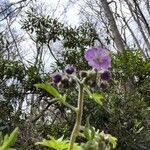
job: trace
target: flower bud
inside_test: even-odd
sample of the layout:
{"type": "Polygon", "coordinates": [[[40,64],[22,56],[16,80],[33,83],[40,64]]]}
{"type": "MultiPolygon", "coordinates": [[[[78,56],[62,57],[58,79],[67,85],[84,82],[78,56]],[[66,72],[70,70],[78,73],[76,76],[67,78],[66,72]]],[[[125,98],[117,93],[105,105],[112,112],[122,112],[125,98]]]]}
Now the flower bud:
{"type": "Polygon", "coordinates": [[[61,80],[61,84],[63,88],[69,88],[69,82],[68,78],[64,77],[66,78],[64,78],[61,80]]]}
{"type": "Polygon", "coordinates": [[[96,76],[97,72],[97,71],[93,69],[94,70],[89,70],[88,73],[88,77],[92,77],[96,76]]]}
{"type": "Polygon", "coordinates": [[[56,74],[52,77],[53,82],[56,84],[60,82],[62,78],[62,76],[58,73],[56,74]]]}
{"type": "Polygon", "coordinates": [[[95,87],[97,84],[95,79],[91,79],[87,81],[87,85],[89,85],[91,87],[95,87]]]}
{"type": "Polygon", "coordinates": [[[91,87],[95,87],[97,85],[96,80],[96,78],[94,77],[87,77],[86,79],[85,77],[84,83],[89,86],[91,87]]]}
{"type": "Polygon", "coordinates": [[[101,78],[102,80],[106,80],[106,81],[110,80],[111,76],[111,73],[107,70],[105,71],[101,74],[101,78]]]}
{"type": "Polygon", "coordinates": [[[80,73],[79,74],[81,78],[87,77],[88,74],[87,71],[80,71],[80,73]]]}
{"type": "Polygon", "coordinates": [[[72,74],[75,70],[74,66],[72,65],[67,65],[65,69],[65,72],[68,74],[72,74]]]}

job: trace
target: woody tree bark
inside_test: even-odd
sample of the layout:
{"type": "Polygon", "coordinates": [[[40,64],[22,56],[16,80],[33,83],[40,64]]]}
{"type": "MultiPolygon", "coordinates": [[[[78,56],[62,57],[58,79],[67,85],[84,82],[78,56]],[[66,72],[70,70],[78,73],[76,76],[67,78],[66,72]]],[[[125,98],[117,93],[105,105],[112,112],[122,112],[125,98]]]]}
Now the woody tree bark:
{"type": "Polygon", "coordinates": [[[110,25],[110,27],[113,37],[114,37],[114,41],[119,52],[123,52],[125,49],[125,47],[121,36],[117,27],[113,14],[111,10],[110,11],[109,2],[108,4],[107,0],[101,0],[102,7],[103,7],[106,18],[107,18],[110,25]]]}

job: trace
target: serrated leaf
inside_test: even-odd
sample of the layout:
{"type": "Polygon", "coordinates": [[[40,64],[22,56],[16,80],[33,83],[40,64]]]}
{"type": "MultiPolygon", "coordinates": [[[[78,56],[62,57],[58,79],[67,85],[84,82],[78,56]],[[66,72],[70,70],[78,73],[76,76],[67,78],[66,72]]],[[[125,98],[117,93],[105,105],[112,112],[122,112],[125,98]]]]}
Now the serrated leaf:
{"type": "Polygon", "coordinates": [[[0,150],[8,150],[14,143],[16,139],[19,132],[19,129],[17,128],[9,135],[11,136],[5,135],[3,142],[3,143],[0,148],[0,150]]]}
{"type": "MultiPolygon", "coordinates": [[[[39,144],[47,147],[52,148],[56,150],[65,150],[69,148],[69,140],[63,140],[63,135],[61,138],[57,139],[56,139],[52,137],[49,137],[52,139],[48,140],[44,139],[42,142],[38,142],[35,144],[39,144]]],[[[74,148],[72,149],[77,150],[81,150],[80,145],[79,147],[77,143],[75,143],[74,146],[74,148]]]]}
{"type": "Polygon", "coordinates": [[[86,121],[86,124],[84,129],[83,132],[84,135],[88,141],[90,140],[94,140],[93,139],[95,136],[95,132],[94,127],[91,126],[89,122],[89,116],[86,121]]]}

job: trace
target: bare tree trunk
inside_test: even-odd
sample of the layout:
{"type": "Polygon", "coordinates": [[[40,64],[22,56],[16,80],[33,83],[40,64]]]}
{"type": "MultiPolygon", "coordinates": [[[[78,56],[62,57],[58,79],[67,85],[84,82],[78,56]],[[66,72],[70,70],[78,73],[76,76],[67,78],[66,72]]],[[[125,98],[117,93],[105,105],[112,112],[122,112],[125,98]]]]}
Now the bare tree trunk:
{"type": "Polygon", "coordinates": [[[130,32],[138,48],[141,49],[140,45],[134,33],[128,24],[128,23],[124,17],[123,20],[125,24],[130,32]]]}
{"type": "Polygon", "coordinates": [[[126,18],[123,19],[125,23],[131,34],[136,44],[141,51],[144,57],[146,58],[146,56],[139,43],[134,33],[130,27],[125,19],[126,18]]]}
{"type": "Polygon", "coordinates": [[[145,4],[146,4],[146,7],[149,14],[150,16],[150,4],[149,0],[147,0],[145,4]]]}
{"type": "MultiPolygon", "coordinates": [[[[136,37],[135,33],[133,32],[129,24],[128,25],[128,21],[131,19],[127,20],[126,19],[126,18],[124,14],[121,2],[123,2],[121,0],[119,1],[120,3],[120,8],[121,16],[119,14],[119,17],[121,17],[126,26],[127,28],[130,32],[133,38],[133,39],[135,42],[138,48],[142,50],[143,51],[137,38],[136,37]]],[[[143,53],[143,52],[142,51],[142,53],[143,53]]]]}
{"type": "Polygon", "coordinates": [[[109,22],[112,34],[114,38],[114,41],[116,45],[119,52],[123,52],[125,49],[125,45],[124,47],[123,41],[118,29],[113,15],[111,10],[110,9],[109,5],[107,1],[108,0],[101,0],[102,6],[104,9],[105,14],[109,22]]]}
{"type": "Polygon", "coordinates": [[[138,3],[137,0],[133,0],[134,3],[136,8],[137,8],[138,13],[139,11],[140,17],[141,19],[145,26],[145,27],[147,30],[150,36],[150,28],[148,23],[143,13],[140,8],[138,3]]]}
{"type": "Polygon", "coordinates": [[[141,24],[139,19],[137,15],[137,18],[133,12],[134,12],[132,9],[131,5],[127,0],[126,2],[127,4],[132,16],[133,16],[133,18],[137,24],[140,31],[142,35],[148,49],[150,50],[150,44],[147,37],[146,36],[141,24]]]}

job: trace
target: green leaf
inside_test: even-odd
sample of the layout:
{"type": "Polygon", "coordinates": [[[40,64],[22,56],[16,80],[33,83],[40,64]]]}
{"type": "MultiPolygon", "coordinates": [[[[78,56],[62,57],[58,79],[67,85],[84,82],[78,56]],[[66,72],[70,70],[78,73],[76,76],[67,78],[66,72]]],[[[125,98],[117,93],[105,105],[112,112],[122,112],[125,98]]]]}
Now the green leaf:
{"type": "MultiPolygon", "coordinates": [[[[49,137],[52,139],[48,140],[44,139],[42,142],[38,142],[35,144],[40,144],[40,145],[55,149],[56,150],[65,150],[69,148],[69,140],[63,140],[63,135],[61,138],[57,139],[56,139],[52,137],[49,137]]],[[[74,150],[81,150],[80,145],[79,147],[77,143],[75,143],[74,146],[74,150]]]]}
{"type": "Polygon", "coordinates": [[[46,91],[53,96],[60,99],[61,100],[65,101],[66,97],[61,95],[62,94],[58,94],[60,93],[52,86],[48,83],[37,83],[39,84],[34,84],[35,87],[38,88],[42,89],[46,91]]]}
{"type": "Polygon", "coordinates": [[[112,145],[113,149],[116,148],[117,142],[117,138],[113,136],[110,134],[105,134],[103,130],[100,134],[101,137],[103,137],[103,139],[107,139],[112,145]]]}
{"type": "Polygon", "coordinates": [[[92,97],[97,103],[102,105],[102,102],[103,98],[102,94],[98,93],[92,93],[91,97],[92,95],[92,97]]]}
{"type": "Polygon", "coordinates": [[[89,120],[89,116],[86,121],[86,124],[84,129],[83,132],[84,135],[88,141],[90,140],[94,140],[93,139],[95,136],[95,128],[90,125],[89,120]]]}
{"type": "Polygon", "coordinates": [[[117,143],[117,138],[113,136],[111,136],[110,134],[109,139],[114,149],[116,147],[117,143]]]}
{"type": "Polygon", "coordinates": [[[2,145],[0,146],[0,150],[8,150],[14,143],[16,139],[19,132],[19,129],[17,128],[9,135],[11,136],[5,135],[2,145]]]}
{"type": "Polygon", "coordinates": [[[92,99],[99,104],[102,105],[102,101],[104,98],[102,94],[97,92],[93,93],[87,88],[85,89],[90,98],[92,99]]]}

